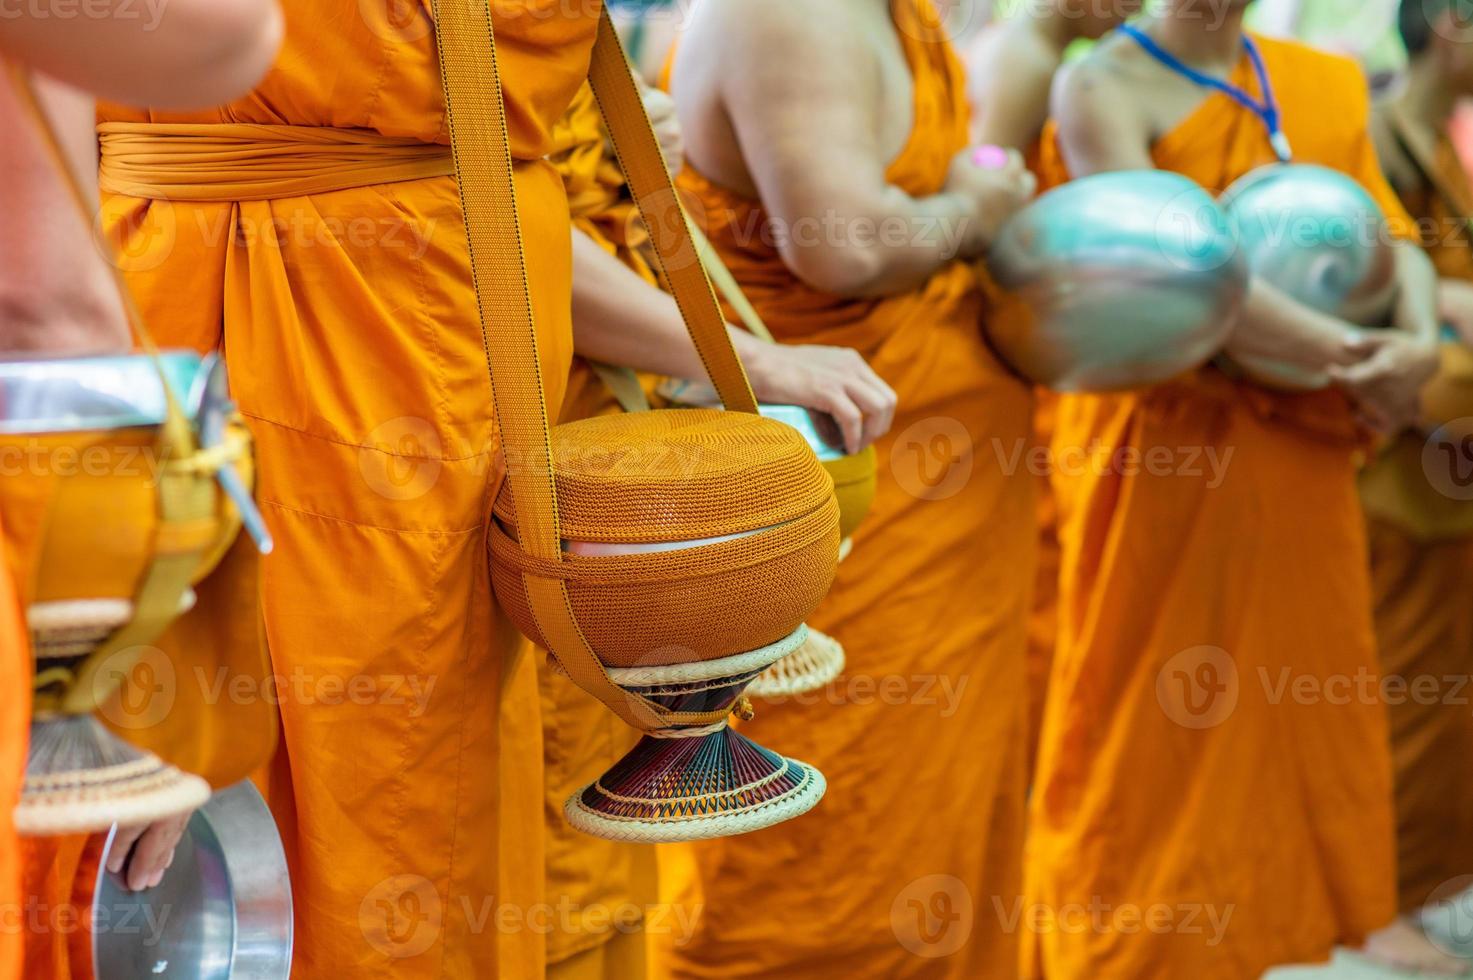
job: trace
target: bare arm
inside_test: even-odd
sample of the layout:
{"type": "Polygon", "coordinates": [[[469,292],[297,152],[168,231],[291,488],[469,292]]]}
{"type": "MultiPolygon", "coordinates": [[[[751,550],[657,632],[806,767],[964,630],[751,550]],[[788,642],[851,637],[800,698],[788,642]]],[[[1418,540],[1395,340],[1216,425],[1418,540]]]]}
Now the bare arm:
{"type": "MultiPolygon", "coordinates": [[[[127,349],[130,339],[115,284],[93,241],[90,221],[79,212],[10,77],[0,76],[0,126],[7,135],[0,143],[0,208],[9,218],[0,229],[0,350],[80,352],[127,349]]],[[[51,120],[91,208],[95,208],[97,197],[93,101],[89,96],[48,80],[36,81],[38,100],[51,120]]]]}
{"type": "MultiPolygon", "coordinates": [[[[890,294],[919,285],[950,260],[977,255],[987,246],[991,231],[976,193],[948,189],[932,196],[914,197],[886,181],[887,153],[879,144],[881,76],[871,38],[845,0],[732,0],[702,4],[680,50],[690,64],[678,63],[675,90],[678,107],[683,99],[682,71],[702,76],[694,83],[714,85],[734,129],[747,173],[774,225],[781,257],[793,273],[817,289],[852,297],[890,294]]],[[[692,159],[700,166],[693,127],[687,127],[692,159]]]]}
{"type": "Polygon", "coordinates": [[[1366,424],[1388,435],[1414,424],[1419,414],[1421,389],[1437,370],[1439,359],[1437,349],[1440,330],[1437,275],[1429,257],[1417,246],[1404,242],[1397,245],[1398,293],[1393,315],[1393,329],[1361,332],[1352,349],[1358,360],[1348,366],[1331,368],[1331,376],[1356,399],[1366,424]]]}
{"type": "MultiPolygon", "coordinates": [[[[706,371],[688,336],[679,308],[672,297],[651,285],[577,229],[573,234],[574,281],[572,298],[575,348],[581,356],[646,372],[708,382],[706,371]]],[[[857,452],[889,430],[895,407],[896,395],[854,351],[842,348],[771,344],[735,327],[728,328],[759,401],[793,404],[828,413],[837,421],[849,452],[857,452]]]]}
{"type": "Polygon", "coordinates": [[[0,16],[0,56],[25,63],[48,75],[108,100],[165,108],[194,108],[218,105],[248,91],[268,68],[282,39],[283,21],[275,0],[132,0],[90,0],[77,17],[31,16],[29,4],[16,4],[16,16],[0,16]]]}
{"type": "Polygon", "coordinates": [[[990,58],[974,72],[971,88],[976,100],[977,138],[981,143],[1026,150],[1039,140],[1049,115],[1050,86],[1053,75],[1052,66],[1027,50],[1018,50],[1005,43],[1006,38],[998,38],[989,47],[990,58]]]}
{"type": "MultiPolygon", "coordinates": [[[[1071,173],[1077,177],[1105,171],[1155,168],[1150,151],[1152,136],[1148,122],[1136,108],[1136,98],[1109,69],[1090,59],[1062,73],[1055,94],[1055,111],[1059,120],[1061,144],[1071,173]]],[[[1352,335],[1348,324],[1304,306],[1268,284],[1256,280],[1252,283],[1246,307],[1226,345],[1226,352],[1249,359],[1279,362],[1309,372],[1322,372],[1331,364],[1348,364],[1356,359],[1349,347],[1352,335]]]]}

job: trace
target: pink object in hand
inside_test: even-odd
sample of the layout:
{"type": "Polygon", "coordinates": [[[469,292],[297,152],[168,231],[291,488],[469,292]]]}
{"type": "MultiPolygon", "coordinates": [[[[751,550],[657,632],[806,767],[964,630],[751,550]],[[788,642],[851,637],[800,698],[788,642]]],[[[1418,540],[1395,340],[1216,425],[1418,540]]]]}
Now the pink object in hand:
{"type": "Polygon", "coordinates": [[[974,149],[970,159],[977,166],[985,169],[994,170],[1003,169],[1008,165],[1010,158],[1006,150],[1000,146],[987,144],[974,149]]]}

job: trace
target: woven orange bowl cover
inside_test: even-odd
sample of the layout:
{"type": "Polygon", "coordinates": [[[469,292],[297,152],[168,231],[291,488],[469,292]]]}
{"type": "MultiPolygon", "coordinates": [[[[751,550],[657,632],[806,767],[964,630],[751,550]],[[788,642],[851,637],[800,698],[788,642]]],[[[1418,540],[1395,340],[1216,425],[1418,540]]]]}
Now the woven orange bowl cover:
{"type": "Polygon", "coordinates": [[[608,667],[652,666],[712,660],[767,647],[792,634],[827,592],[834,576],[839,544],[839,517],[832,481],[799,433],[784,424],[755,415],[703,409],[676,409],[631,415],[598,417],[556,427],[552,436],[559,522],[565,543],[561,562],[542,564],[524,554],[515,538],[515,510],[509,483],[498,494],[490,543],[496,597],[525,636],[542,643],[520,576],[525,571],[566,578],[574,613],[593,650],[608,667]]]}

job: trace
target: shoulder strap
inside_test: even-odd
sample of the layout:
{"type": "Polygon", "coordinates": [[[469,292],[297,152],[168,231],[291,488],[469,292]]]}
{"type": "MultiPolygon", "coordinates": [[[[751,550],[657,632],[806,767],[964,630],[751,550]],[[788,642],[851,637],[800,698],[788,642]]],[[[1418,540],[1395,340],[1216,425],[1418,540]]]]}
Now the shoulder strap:
{"type": "MultiPolygon", "coordinates": [[[[537,338],[518,220],[508,131],[496,56],[490,0],[438,0],[435,19],[448,121],[497,422],[508,463],[508,479],[516,502],[519,545],[528,556],[553,562],[562,560],[548,411],[537,352],[537,338]]],[[[588,76],[627,182],[654,244],[656,255],[704,364],[727,409],[756,412],[757,406],[716,301],[689,238],[687,222],[643,108],[638,89],[606,10],[602,10],[588,76]]],[[[522,581],[542,635],[573,680],[636,728],[707,724],[723,720],[727,711],[675,712],[615,686],[575,621],[564,579],[525,574],[522,581]]]]}

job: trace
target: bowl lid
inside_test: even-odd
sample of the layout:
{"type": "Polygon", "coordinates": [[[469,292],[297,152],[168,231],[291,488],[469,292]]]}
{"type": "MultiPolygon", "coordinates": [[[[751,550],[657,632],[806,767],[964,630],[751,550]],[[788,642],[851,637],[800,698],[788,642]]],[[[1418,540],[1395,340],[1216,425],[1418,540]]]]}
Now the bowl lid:
{"type": "MultiPolygon", "coordinates": [[[[795,521],[825,506],[833,494],[832,482],[802,434],[791,426],[759,415],[708,409],[673,409],[596,417],[557,426],[552,434],[560,529],[563,539],[592,542],[644,542],[693,541],[743,533],[795,521]]],[[[506,526],[516,525],[510,482],[504,483],[495,505],[495,516],[506,526]]]]}

